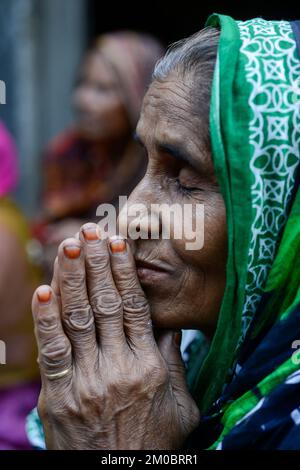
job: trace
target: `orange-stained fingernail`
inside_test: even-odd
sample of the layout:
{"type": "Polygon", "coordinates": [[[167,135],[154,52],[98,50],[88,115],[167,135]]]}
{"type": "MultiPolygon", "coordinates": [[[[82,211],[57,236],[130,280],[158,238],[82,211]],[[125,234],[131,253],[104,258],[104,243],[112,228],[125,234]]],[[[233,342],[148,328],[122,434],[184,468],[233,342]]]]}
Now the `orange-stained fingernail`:
{"type": "Polygon", "coordinates": [[[63,248],[65,256],[70,259],[78,259],[81,253],[81,249],[79,246],[73,245],[68,245],[63,248]]]}
{"type": "Polygon", "coordinates": [[[98,226],[90,226],[92,227],[87,227],[82,229],[83,234],[86,241],[89,242],[97,241],[101,239],[100,230],[98,226]]]}
{"type": "Polygon", "coordinates": [[[122,253],[126,251],[126,242],[123,238],[116,236],[117,237],[112,237],[110,240],[110,248],[112,253],[122,253]]]}
{"type": "Polygon", "coordinates": [[[37,295],[39,302],[44,303],[48,303],[51,299],[51,297],[52,293],[50,287],[45,285],[46,286],[40,286],[37,291],[37,295]]]}

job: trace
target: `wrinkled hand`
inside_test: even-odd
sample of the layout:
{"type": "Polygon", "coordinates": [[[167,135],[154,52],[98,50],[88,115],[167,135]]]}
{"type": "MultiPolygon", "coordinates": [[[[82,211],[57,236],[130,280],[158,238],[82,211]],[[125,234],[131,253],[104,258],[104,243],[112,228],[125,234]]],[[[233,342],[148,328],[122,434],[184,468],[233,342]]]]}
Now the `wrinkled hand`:
{"type": "Polygon", "coordinates": [[[153,334],[148,303],[138,280],[133,256],[128,243],[122,239],[114,239],[111,244],[106,240],[101,241],[98,227],[94,224],[85,224],[80,232],[79,238],[67,239],[60,245],[54,269],[54,275],[51,287],[42,285],[35,293],[33,299],[33,312],[36,336],[38,344],[42,386],[38,407],[39,414],[43,423],[48,449],[178,449],[200,421],[198,410],[187,389],[184,370],[178,342],[174,341],[174,332],[164,332],[156,343],[153,334]]]}

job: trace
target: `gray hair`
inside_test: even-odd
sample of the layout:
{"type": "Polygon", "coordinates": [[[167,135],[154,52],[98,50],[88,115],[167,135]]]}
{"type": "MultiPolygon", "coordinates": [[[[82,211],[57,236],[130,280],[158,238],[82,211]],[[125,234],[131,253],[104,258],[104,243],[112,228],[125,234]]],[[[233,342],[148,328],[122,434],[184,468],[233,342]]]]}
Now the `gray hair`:
{"type": "Polygon", "coordinates": [[[187,76],[192,79],[192,110],[200,119],[204,126],[204,139],[209,146],[209,114],[210,100],[213,76],[217,55],[220,33],[219,29],[211,27],[207,27],[189,37],[179,41],[171,45],[164,56],[156,64],[152,77],[153,81],[165,81],[171,72],[176,72],[184,80],[187,76]]]}

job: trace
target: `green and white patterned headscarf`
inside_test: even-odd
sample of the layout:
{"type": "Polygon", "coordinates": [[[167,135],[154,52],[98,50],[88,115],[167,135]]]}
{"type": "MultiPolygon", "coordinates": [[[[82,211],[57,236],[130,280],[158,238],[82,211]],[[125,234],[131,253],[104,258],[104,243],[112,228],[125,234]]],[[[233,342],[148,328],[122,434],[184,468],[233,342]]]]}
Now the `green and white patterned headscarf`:
{"type": "Polygon", "coordinates": [[[238,353],[257,311],[263,292],[276,291],[271,302],[260,317],[255,329],[256,335],[265,324],[272,324],[283,315],[287,315],[292,305],[299,300],[299,261],[295,261],[296,250],[300,248],[299,189],[296,197],[296,174],[300,158],[300,63],[294,34],[290,23],[285,21],[266,21],[260,18],[247,21],[234,21],[231,17],[215,14],[208,19],[207,26],[219,27],[221,31],[211,99],[210,124],[212,151],[215,170],[226,205],[228,236],[227,280],[217,328],[208,354],[191,387],[201,409],[204,413],[221,393],[224,386],[238,369],[238,353]],[[283,275],[290,282],[284,282],[283,275]]]}

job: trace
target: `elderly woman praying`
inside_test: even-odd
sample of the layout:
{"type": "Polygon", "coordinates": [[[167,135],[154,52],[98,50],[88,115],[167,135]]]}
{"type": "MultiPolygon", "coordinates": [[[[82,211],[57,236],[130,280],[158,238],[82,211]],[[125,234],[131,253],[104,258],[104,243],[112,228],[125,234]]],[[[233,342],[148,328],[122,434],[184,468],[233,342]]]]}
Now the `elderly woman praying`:
{"type": "MultiPolygon", "coordinates": [[[[300,336],[300,204],[299,181],[300,142],[299,55],[299,22],[267,21],[260,18],[242,22],[223,15],[212,15],[205,29],[185,40],[176,43],[156,65],[152,82],[145,96],[136,135],[148,156],[148,167],[145,175],[131,194],[128,205],[142,203],[148,207],[154,204],[204,205],[204,247],[197,250],[186,250],[186,239],[173,236],[179,220],[175,218],[169,239],[162,237],[130,241],[120,214],[120,235],[106,240],[96,224],[84,224],[77,237],[65,240],[59,248],[51,286],[41,286],[34,295],[33,308],[42,382],[38,408],[48,449],[183,449],[299,448],[300,363],[296,343],[300,336]],[[187,368],[182,361],[180,351],[180,330],[193,328],[202,332],[210,343],[204,362],[198,338],[191,344],[187,368]]],[[[198,212],[193,210],[190,218],[198,218],[198,212]]],[[[161,214],[154,214],[160,221],[164,225],[161,214]]]]}

